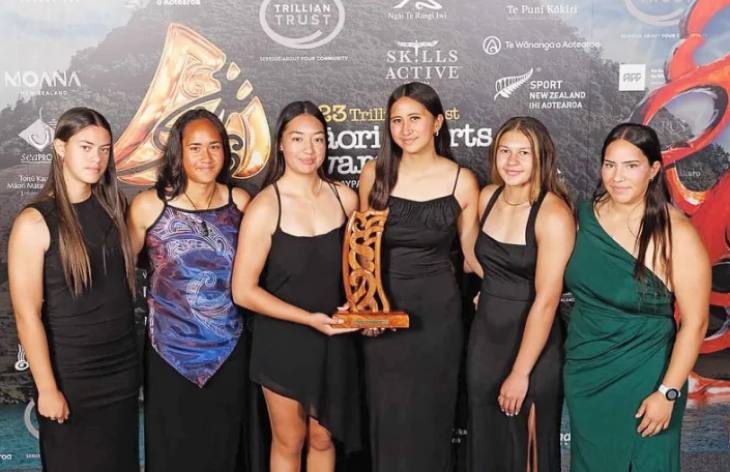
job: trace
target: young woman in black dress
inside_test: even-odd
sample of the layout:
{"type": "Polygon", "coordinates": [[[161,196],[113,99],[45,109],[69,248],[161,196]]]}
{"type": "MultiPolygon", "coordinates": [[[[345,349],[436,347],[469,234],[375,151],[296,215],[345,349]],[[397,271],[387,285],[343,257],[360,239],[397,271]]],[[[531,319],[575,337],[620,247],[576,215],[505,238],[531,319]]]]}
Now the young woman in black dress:
{"type": "Polygon", "coordinates": [[[531,117],[518,117],[508,120],[500,129],[492,146],[491,163],[492,184],[483,189],[480,196],[480,231],[475,250],[484,274],[475,318],[470,333],[467,362],[467,380],[469,400],[468,447],[468,472],[496,471],[521,472],[534,469],[543,472],[560,472],[560,421],[563,401],[562,380],[564,329],[556,313],[563,286],[563,274],[575,241],[575,226],[567,193],[557,174],[557,153],[547,130],[541,122],[531,117]]]}
{"type": "Polygon", "coordinates": [[[139,417],[138,399],[140,380],[135,333],[133,297],[135,276],[133,256],[124,220],[125,199],[118,189],[113,157],[111,129],[106,119],[96,111],[86,108],[73,108],[59,118],[53,141],[51,171],[46,184],[34,202],[24,209],[16,219],[9,239],[8,264],[11,297],[20,339],[26,352],[35,384],[41,460],[45,472],[124,472],[139,471],[138,427],[139,417]]]}
{"type": "Polygon", "coordinates": [[[420,83],[410,83],[399,87],[392,93],[387,106],[387,131],[377,160],[369,162],[363,169],[360,182],[360,208],[390,209],[383,236],[382,257],[382,278],[393,309],[404,310],[410,315],[411,328],[395,332],[377,329],[365,331],[364,347],[370,420],[371,452],[374,472],[444,472],[450,469],[451,440],[457,394],[458,375],[463,340],[460,297],[450,256],[454,241],[458,237],[470,266],[480,270],[473,256],[477,225],[478,184],[472,172],[459,166],[450,155],[450,137],[440,98],[430,86],[420,83]]]}
{"type": "Polygon", "coordinates": [[[354,342],[348,330],[332,327],[338,322],[330,317],[344,301],[342,274],[342,249],[344,224],[357,206],[357,195],[345,185],[328,181],[322,168],[327,152],[326,120],[316,106],[309,102],[294,102],[284,107],[277,125],[272,158],[263,189],[252,202],[242,223],[233,277],[233,295],[237,303],[258,313],[255,321],[250,371],[251,380],[262,386],[268,408],[273,434],[270,468],[272,472],[299,471],[303,446],[307,444],[307,470],[320,472],[335,471],[335,448],[333,438],[342,443],[346,451],[358,450],[360,442],[358,378],[354,342]]]}

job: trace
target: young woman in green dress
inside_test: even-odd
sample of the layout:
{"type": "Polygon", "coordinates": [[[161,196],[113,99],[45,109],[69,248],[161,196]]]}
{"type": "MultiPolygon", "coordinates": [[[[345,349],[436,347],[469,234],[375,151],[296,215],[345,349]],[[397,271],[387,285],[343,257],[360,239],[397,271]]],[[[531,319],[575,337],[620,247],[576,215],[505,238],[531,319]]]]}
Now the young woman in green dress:
{"type": "Polygon", "coordinates": [[[680,434],[687,393],[686,381],[695,363],[707,327],[711,276],[708,256],[699,235],[688,219],[672,206],[662,166],[661,148],[656,133],[648,126],[625,123],[614,128],[607,137],[602,150],[601,183],[592,200],[583,202],[578,209],[579,229],[574,251],[566,271],[566,284],[575,297],[575,307],[570,317],[564,371],[564,384],[571,425],[571,472],[678,472],[680,468],[680,434]],[[673,316],[676,302],[679,314],[679,327],[673,316]]]}

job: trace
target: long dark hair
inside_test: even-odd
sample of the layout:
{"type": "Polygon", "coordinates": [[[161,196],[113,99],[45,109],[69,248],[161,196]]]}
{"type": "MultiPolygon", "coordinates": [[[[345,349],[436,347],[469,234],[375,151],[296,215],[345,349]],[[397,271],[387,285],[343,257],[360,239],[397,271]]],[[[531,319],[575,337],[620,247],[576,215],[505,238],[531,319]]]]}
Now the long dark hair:
{"type": "MultiPolygon", "coordinates": [[[[58,224],[59,238],[59,254],[66,283],[73,296],[78,296],[92,284],[91,275],[91,265],[77,213],[69,199],[63,173],[63,159],[56,153],[55,144],[52,148],[52,162],[49,178],[34,202],[53,201],[58,224]]],[[[125,221],[126,201],[118,187],[113,151],[111,147],[106,170],[98,181],[90,186],[93,195],[112,220],[118,233],[124,258],[127,283],[131,292],[135,294],[135,269],[134,258],[125,221]]],[[[59,119],[55,131],[54,138],[67,143],[74,135],[91,126],[98,126],[106,130],[112,139],[111,128],[107,120],[95,110],[80,107],[67,110],[59,119]]]]}
{"type": "MultiPolygon", "coordinates": [[[[327,159],[329,146],[328,132],[326,119],[318,107],[313,103],[309,101],[295,101],[285,106],[282,110],[278,118],[266,175],[263,184],[262,188],[279,180],[283,175],[286,169],[286,164],[284,154],[281,148],[283,136],[286,128],[291,121],[302,115],[310,115],[319,121],[322,125],[325,138],[325,163],[327,159]]],[[[324,165],[321,165],[317,170],[318,177],[327,182],[331,181],[325,174],[324,165]]]]}
{"type": "Polygon", "coordinates": [[[218,116],[203,108],[197,108],[184,113],[176,120],[171,129],[163,154],[163,165],[159,172],[157,181],[154,187],[159,198],[163,200],[172,200],[185,190],[187,183],[187,178],[183,166],[183,137],[185,129],[190,122],[200,119],[208,119],[220,134],[224,157],[223,165],[216,178],[217,182],[225,185],[229,184],[229,175],[232,164],[232,155],[228,133],[218,116]]]}
{"type": "MultiPolygon", "coordinates": [[[[646,288],[647,276],[648,272],[644,262],[649,244],[654,241],[654,252],[652,256],[652,265],[656,268],[658,260],[663,266],[667,277],[671,281],[672,230],[669,209],[671,197],[662,165],[655,176],[650,180],[644,198],[645,208],[637,240],[638,254],[635,266],[634,277],[646,288]]],[[[637,147],[649,161],[650,166],[657,162],[662,163],[661,147],[659,139],[655,131],[647,126],[634,123],[621,123],[611,130],[604,142],[601,159],[602,166],[605,160],[606,150],[611,143],[620,140],[626,141],[637,147]]],[[[593,202],[594,206],[605,198],[607,192],[601,180],[593,196],[593,202]]]]}
{"type": "MultiPolygon", "coordinates": [[[[435,117],[445,115],[441,101],[435,90],[428,85],[417,82],[412,82],[400,86],[394,90],[388,100],[385,121],[386,131],[383,138],[376,163],[375,180],[369,195],[369,205],[374,209],[380,210],[385,208],[391,192],[397,183],[399,165],[402,154],[402,150],[395,142],[391,134],[390,127],[391,110],[396,101],[404,97],[410,98],[420,103],[435,117]]],[[[445,118],[437,135],[434,140],[435,150],[438,155],[449,159],[454,160],[450,150],[451,144],[451,139],[447,123],[445,118]]]]}
{"type": "Polygon", "coordinates": [[[491,176],[492,182],[498,185],[504,185],[504,181],[498,171],[496,159],[500,140],[505,133],[512,131],[520,131],[530,142],[533,158],[533,169],[531,179],[530,203],[535,203],[543,192],[551,192],[555,194],[567,204],[572,210],[572,204],[567,189],[559,177],[558,173],[556,148],[547,129],[541,121],[529,116],[519,116],[508,119],[500,128],[494,140],[490,151],[491,163],[491,176]]]}

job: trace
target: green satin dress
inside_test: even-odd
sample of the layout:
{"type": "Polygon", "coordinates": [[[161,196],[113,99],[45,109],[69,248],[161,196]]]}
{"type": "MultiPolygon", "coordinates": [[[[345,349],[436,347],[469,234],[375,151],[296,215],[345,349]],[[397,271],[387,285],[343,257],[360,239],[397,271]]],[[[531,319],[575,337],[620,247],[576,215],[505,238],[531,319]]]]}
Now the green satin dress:
{"type": "Polygon", "coordinates": [[[635,258],[607,234],[596,218],[591,201],[585,201],[578,208],[579,229],[574,251],[566,270],[565,281],[576,300],[569,322],[564,371],[565,396],[570,416],[571,436],[571,472],[679,472],[681,423],[687,396],[686,384],[674,406],[669,428],[653,437],[642,438],[637,429],[641,420],[634,417],[643,400],[658,389],[668,366],[676,335],[676,326],[673,316],[674,296],[655,274],[649,272],[646,288],[634,280],[635,258]]]}

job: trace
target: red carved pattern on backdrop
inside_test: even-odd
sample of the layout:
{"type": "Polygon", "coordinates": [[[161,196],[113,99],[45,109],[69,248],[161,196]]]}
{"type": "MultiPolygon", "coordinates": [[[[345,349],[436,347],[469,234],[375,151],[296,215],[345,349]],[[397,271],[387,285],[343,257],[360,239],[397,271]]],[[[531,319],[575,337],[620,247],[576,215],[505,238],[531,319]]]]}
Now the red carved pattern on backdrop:
{"type": "MultiPolygon", "coordinates": [[[[657,113],[673,99],[681,94],[697,90],[712,90],[721,94],[717,97],[721,106],[718,114],[705,131],[687,142],[670,146],[662,155],[671,192],[676,203],[689,217],[700,233],[709,253],[711,264],[715,265],[730,260],[730,171],[725,172],[717,182],[707,191],[693,191],[685,187],[678,174],[675,163],[701,150],[714,141],[723,130],[730,119],[730,110],[727,100],[730,90],[730,54],[706,64],[698,65],[693,56],[697,49],[704,44],[703,31],[709,22],[722,10],[730,5],[730,0],[697,0],[680,25],[682,37],[665,66],[667,84],[649,94],[638,108],[642,123],[648,124],[657,113]]],[[[713,390],[723,395],[730,393],[730,382],[706,379],[693,373],[691,380],[693,396],[704,398],[713,390]]],[[[711,353],[730,348],[730,330],[725,330],[708,337],[703,343],[701,353],[711,353]]],[[[730,307],[730,293],[712,291],[710,304],[726,308],[730,307]]]]}

